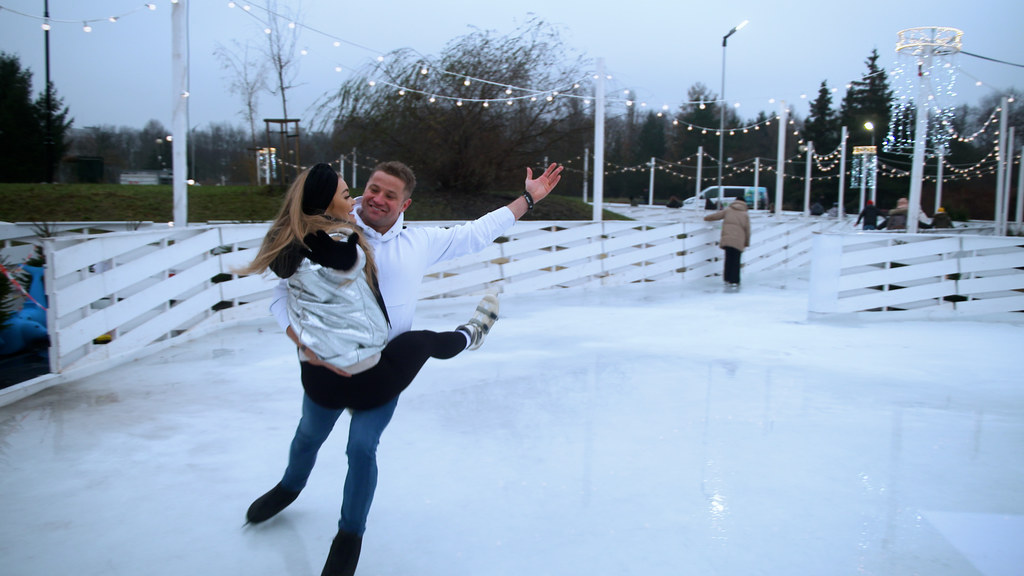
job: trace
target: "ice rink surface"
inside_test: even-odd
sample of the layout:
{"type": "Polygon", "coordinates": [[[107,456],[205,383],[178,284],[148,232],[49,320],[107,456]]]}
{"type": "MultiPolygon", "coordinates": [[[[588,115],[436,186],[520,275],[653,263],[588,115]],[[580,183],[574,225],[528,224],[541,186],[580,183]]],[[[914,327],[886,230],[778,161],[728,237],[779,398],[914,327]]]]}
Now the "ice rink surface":
{"type": "MultiPolygon", "coordinates": [[[[362,576],[681,575],[850,575],[1007,576],[1024,574],[1024,321],[807,320],[806,280],[792,275],[746,275],[740,293],[725,293],[715,278],[683,284],[668,281],[593,290],[554,290],[502,297],[501,317],[482,348],[448,361],[431,361],[403,397],[379,447],[380,478],[357,573],[362,576]]],[[[0,572],[8,576],[317,575],[323,566],[339,515],[348,417],[343,415],[300,498],[277,517],[257,527],[242,527],[249,503],[280,480],[302,397],[295,351],[269,317],[217,332],[73,383],[56,386],[0,410],[0,572]]],[[[467,319],[477,299],[422,302],[416,319],[418,328],[449,329],[467,319]]]]}

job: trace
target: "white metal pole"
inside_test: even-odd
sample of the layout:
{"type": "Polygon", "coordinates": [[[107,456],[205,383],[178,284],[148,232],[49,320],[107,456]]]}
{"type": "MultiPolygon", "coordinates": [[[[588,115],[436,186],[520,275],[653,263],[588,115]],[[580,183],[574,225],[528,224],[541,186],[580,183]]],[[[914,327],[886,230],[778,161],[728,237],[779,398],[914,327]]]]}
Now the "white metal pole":
{"type": "Polygon", "coordinates": [[[583,174],[582,178],[583,182],[583,197],[582,199],[584,204],[587,203],[588,193],[588,188],[589,158],[589,148],[585,148],[583,160],[583,174]]]}
{"type": "Polygon", "coordinates": [[[840,219],[844,216],[844,211],[843,207],[845,199],[846,156],[848,132],[847,126],[842,126],[841,133],[841,151],[839,177],[838,200],[838,207],[837,214],[840,219]]]}
{"type": "Polygon", "coordinates": [[[933,215],[938,213],[938,209],[942,206],[942,193],[944,174],[944,148],[939,147],[937,158],[936,188],[935,193],[935,204],[933,210],[933,215]]]}
{"type": "MultiPolygon", "coordinates": [[[[702,184],[702,166],[704,153],[703,150],[703,146],[699,146],[698,149],[696,186],[694,198],[696,203],[697,195],[700,193],[702,184]]],[[[702,208],[701,206],[697,206],[698,208],[702,208]]]]}
{"type": "Polygon", "coordinates": [[[655,157],[651,157],[650,162],[649,191],[649,201],[648,205],[653,206],[654,192],[655,166],[655,157]]]}
{"type": "Polygon", "coordinates": [[[783,193],[785,169],[785,155],[786,133],[788,129],[788,111],[785,100],[780,102],[777,159],[776,184],[775,197],[775,214],[781,214],[783,201],[783,193]]]}
{"type": "Polygon", "coordinates": [[[1002,204],[1003,185],[1005,177],[1005,170],[1004,166],[1007,155],[1006,152],[1007,139],[1006,141],[1007,128],[1008,100],[1005,96],[1001,101],[1000,123],[997,156],[997,173],[995,214],[994,218],[996,234],[1001,234],[1001,224],[1003,217],[1001,210],[1002,204]]]}
{"type": "Polygon", "coordinates": [[[338,172],[343,180],[345,177],[345,161],[344,154],[339,156],[339,168],[338,172]]]}
{"type": "Polygon", "coordinates": [[[353,146],[352,153],[352,181],[351,185],[354,189],[358,187],[357,174],[357,166],[358,166],[356,158],[357,156],[357,149],[353,146]]]}
{"type": "Polygon", "coordinates": [[[873,177],[872,182],[871,199],[877,207],[878,168],[879,159],[877,145],[872,158],[872,175],[873,177]]]}
{"type": "Polygon", "coordinates": [[[605,118],[605,67],[603,58],[597,58],[597,81],[595,85],[595,107],[594,111],[595,119],[595,136],[594,153],[595,157],[593,174],[594,182],[594,199],[592,220],[597,221],[602,221],[603,205],[603,188],[605,133],[604,134],[605,118]]]}
{"type": "MultiPolygon", "coordinates": [[[[755,156],[754,163],[754,178],[753,185],[755,188],[759,187],[760,163],[760,157],[755,156]]],[[[757,198],[755,193],[754,206],[751,208],[757,209],[757,198]]]]}
{"type": "Polygon", "coordinates": [[[187,0],[180,0],[172,5],[171,15],[172,23],[172,132],[174,137],[172,143],[172,157],[173,221],[175,226],[183,227],[188,225],[187,212],[188,197],[187,180],[188,102],[189,95],[188,70],[188,13],[187,0]]]}
{"type": "Polygon", "coordinates": [[[726,104],[725,95],[726,50],[728,34],[723,38],[722,47],[722,61],[721,90],[719,106],[720,111],[719,143],[718,156],[717,183],[719,194],[719,203],[721,203],[721,199],[723,176],[724,152],[724,141],[725,133],[724,129],[725,119],[725,108],[726,104]]]}
{"type": "Polygon", "coordinates": [[[1022,231],[1022,219],[1024,219],[1024,145],[1021,148],[1021,165],[1018,169],[1018,179],[1017,200],[1015,213],[1016,227],[1016,232],[1019,236],[1022,231]]]}
{"type": "MultiPolygon", "coordinates": [[[[918,75],[918,89],[916,99],[916,122],[908,209],[906,233],[916,233],[918,229],[918,221],[920,209],[924,172],[925,156],[928,134],[929,107],[927,76],[918,75]]],[[[931,70],[932,60],[932,48],[926,48],[923,56],[923,60],[919,65],[919,70],[931,70]]]]}
{"type": "Polygon", "coordinates": [[[1001,234],[1006,236],[1008,232],[1010,195],[1011,188],[1013,165],[1013,149],[1015,145],[1015,128],[1010,126],[1007,142],[1005,160],[1006,170],[1004,181],[1003,202],[1001,212],[1003,214],[1001,234]]]}
{"type": "Polygon", "coordinates": [[[810,215],[810,196],[812,181],[812,167],[814,151],[814,146],[813,141],[808,141],[806,155],[805,182],[804,192],[803,213],[804,217],[810,215]]]}
{"type": "Polygon", "coordinates": [[[597,81],[594,86],[594,211],[592,219],[599,222],[603,211],[604,197],[604,58],[597,58],[597,81]]]}
{"type": "Polygon", "coordinates": [[[866,193],[865,191],[866,185],[867,163],[869,159],[869,154],[861,154],[860,171],[860,191],[858,209],[858,214],[862,213],[864,209],[866,193]]]}

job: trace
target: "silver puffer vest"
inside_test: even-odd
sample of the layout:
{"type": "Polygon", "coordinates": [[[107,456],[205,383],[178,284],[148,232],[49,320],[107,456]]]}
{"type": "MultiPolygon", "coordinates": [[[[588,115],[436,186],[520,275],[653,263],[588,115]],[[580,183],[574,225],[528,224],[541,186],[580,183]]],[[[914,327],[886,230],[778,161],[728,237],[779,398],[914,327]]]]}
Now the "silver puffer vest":
{"type": "MultiPolygon", "coordinates": [[[[287,306],[289,319],[301,342],[313,350],[325,361],[353,374],[364,370],[376,364],[387,342],[389,329],[388,322],[364,273],[366,258],[361,248],[357,248],[357,261],[351,269],[344,271],[328,268],[304,259],[295,273],[287,280],[288,290],[287,306]]],[[[306,359],[300,353],[300,360],[306,359]]]]}

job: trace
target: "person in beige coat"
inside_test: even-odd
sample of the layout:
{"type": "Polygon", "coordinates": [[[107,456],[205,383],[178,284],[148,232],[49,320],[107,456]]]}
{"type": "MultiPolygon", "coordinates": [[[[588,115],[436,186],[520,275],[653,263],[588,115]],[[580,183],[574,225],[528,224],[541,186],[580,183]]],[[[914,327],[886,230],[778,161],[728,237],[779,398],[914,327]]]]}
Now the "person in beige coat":
{"type": "Polygon", "coordinates": [[[725,250],[724,281],[731,287],[738,287],[740,283],[741,252],[750,245],[751,231],[747,203],[741,198],[737,198],[724,209],[704,216],[704,221],[710,221],[723,220],[721,236],[719,246],[725,250]]]}

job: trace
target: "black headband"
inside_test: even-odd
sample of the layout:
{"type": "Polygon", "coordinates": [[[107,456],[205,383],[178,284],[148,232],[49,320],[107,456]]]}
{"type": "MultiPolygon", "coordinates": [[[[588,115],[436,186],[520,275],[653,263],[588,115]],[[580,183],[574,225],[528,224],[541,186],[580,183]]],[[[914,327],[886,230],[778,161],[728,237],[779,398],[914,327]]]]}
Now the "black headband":
{"type": "Polygon", "coordinates": [[[338,175],[327,163],[318,163],[309,170],[303,187],[302,206],[303,212],[308,215],[323,214],[329,206],[337,190],[339,179],[338,175]]]}

